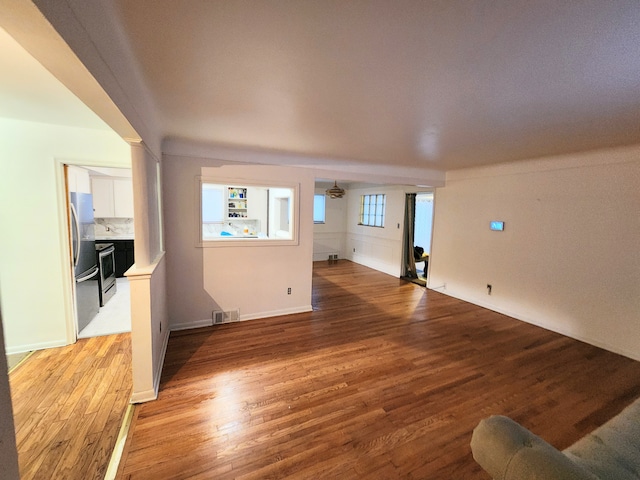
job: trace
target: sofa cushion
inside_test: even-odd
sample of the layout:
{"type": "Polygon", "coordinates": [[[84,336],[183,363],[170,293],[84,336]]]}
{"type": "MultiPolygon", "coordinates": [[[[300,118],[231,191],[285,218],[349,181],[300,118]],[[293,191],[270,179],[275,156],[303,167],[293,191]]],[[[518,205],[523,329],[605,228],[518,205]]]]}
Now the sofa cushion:
{"type": "Polygon", "coordinates": [[[618,415],[568,448],[563,452],[572,460],[595,474],[603,480],[613,479],[618,480],[640,480],[640,399],[624,410],[618,415]]]}
{"type": "Polygon", "coordinates": [[[640,398],[615,417],[562,452],[558,450],[514,421],[505,416],[493,416],[481,421],[473,432],[471,446],[474,459],[496,480],[531,480],[535,479],[556,480],[640,480],[640,398]]]}
{"type": "Polygon", "coordinates": [[[574,463],[561,452],[508,417],[502,416],[493,416],[481,421],[474,430],[471,441],[473,456],[477,463],[496,480],[598,480],[589,471],[574,463]]]}

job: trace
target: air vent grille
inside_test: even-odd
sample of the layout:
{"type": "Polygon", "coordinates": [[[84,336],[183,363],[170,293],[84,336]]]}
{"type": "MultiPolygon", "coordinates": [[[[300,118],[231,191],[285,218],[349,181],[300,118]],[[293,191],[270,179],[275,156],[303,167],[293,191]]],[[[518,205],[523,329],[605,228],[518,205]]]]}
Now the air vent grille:
{"type": "Polygon", "coordinates": [[[214,310],[212,316],[214,325],[219,324],[234,322],[239,321],[239,309],[234,309],[230,310],[214,310]]]}

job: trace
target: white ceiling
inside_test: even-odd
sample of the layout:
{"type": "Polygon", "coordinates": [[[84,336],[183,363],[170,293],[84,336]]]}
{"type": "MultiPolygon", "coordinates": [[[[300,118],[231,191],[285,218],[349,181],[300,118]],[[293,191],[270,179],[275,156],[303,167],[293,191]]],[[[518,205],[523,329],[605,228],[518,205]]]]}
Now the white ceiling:
{"type": "MultiPolygon", "coordinates": [[[[144,117],[142,107],[125,109],[126,101],[152,103],[153,119],[168,150],[175,154],[183,150],[223,158],[281,164],[340,165],[345,172],[377,172],[379,176],[421,178],[421,172],[446,170],[624,145],[640,143],[640,2],[636,0],[497,0],[489,2],[465,0],[322,0],[216,1],[168,0],[114,0],[110,2],[87,2],[83,0],[34,0],[123,111],[144,117]],[[132,84],[139,76],[143,90],[132,84]],[[102,64],[86,61],[99,56],[102,64]],[[70,19],[83,28],[72,27],[70,19]],[[127,46],[118,50],[119,40],[127,46]]],[[[143,122],[128,115],[136,130],[143,122]]]]}
{"type": "Polygon", "coordinates": [[[415,1],[264,1],[116,0],[117,11],[159,110],[167,137],[305,155],[444,170],[640,142],[640,2],[636,0],[537,0],[471,1],[467,0],[415,1]]]}
{"type": "Polygon", "coordinates": [[[0,28],[0,105],[0,117],[44,123],[77,127],[108,130],[109,126],[102,120],[37,61],[4,30],[0,28]]]}

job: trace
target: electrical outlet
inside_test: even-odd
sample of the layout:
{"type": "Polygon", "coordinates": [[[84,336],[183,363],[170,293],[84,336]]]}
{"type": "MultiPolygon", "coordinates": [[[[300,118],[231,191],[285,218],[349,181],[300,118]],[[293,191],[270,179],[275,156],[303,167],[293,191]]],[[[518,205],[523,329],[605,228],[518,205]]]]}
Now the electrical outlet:
{"type": "Polygon", "coordinates": [[[290,295],[291,295],[291,288],[290,286],[287,290],[287,294],[290,295]]]}
{"type": "Polygon", "coordinates": [[[356,248],[354,246],[353,250],[354,254],[356,252],[356,248]]]}
{"type": "Polygon", "coordinates": [[[490,295],[491,295],[492,291],[492,286],[491,284],[487,284],[486,289],[487,287],[487,294],[490,295]]]}

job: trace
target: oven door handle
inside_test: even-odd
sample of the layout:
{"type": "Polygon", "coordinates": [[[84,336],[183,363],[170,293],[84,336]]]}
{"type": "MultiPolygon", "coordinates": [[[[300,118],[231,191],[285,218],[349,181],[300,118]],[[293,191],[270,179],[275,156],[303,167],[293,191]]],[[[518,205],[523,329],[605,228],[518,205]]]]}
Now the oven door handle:
{"type": "Polygon", "coordinates": [[[114,253],[115,249],[114,245],[99,252],[99,257],[102,258],[113,253],[114,253]]]}
{"type": "Polygon", "coordinates": [[[99,270],[97,266],[96,266],[92,272],[83,277],[78,278],[76,281],[76,283],[80,283],[88,280],[92,278],[98,274],[99,270]]]}

